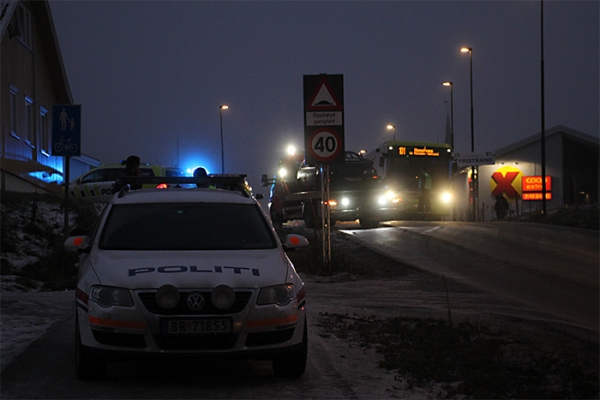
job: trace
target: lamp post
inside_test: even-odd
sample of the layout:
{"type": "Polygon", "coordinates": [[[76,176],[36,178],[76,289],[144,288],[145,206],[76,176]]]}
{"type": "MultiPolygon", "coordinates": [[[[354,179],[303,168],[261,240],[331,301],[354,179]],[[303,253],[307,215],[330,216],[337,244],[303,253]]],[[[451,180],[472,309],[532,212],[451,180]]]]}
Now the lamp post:
{"type": "Polygon", "coordinates": [[[540,34],[541,42],[541,64],[540,68],[541,72],[541,141],[541,162],[542,184],[542,214],[545,215],[547,211],[546,195],[547,191],[546,180],[546,158],[545,127],[545,83],[544,60],[544,17],[543,0],[540,0],[540,6],[541,30],[540,34]]]}
{"type": "MultiPolygon", "coordinates": [[[[450,108],[451,119],[450,134],[450,146],[453,153],[454,151],[454,123],[453,125],[454,120],[453,113],[453,82],[447,81],[442,83],[443,86],[450,87],[450,98],[451,96],[450,103],[451,107],[450,108]]],[[[451,180],[451,184],[452,190],[454,185],[454,174],[456,170],[456,164],[452,156],[452,165],[450,175],[451,180]]],[[[455,208],[453,205],[452,210],[452,220],[455,221],[455,208]]]]}
{"type": "MultiPolygon", "coordinates": [[[[472,48],[463,47],[461,50],[462,53],[469,53],[470,65],[470,109],[471,131],[471,152],[475,152],[474,141],[474,127],[473,104],[473,73],[472,62],[472,48]]],[[[472,181],[473,189],[472,194],[473,212],[473,220],[477,222],[477,214],[478,192],[478,179],[476,171],[474,166],[472,166],[472,181]]]]}
{"type": "Polygon", "coordinates": [[[454,135],[453,114],[453,84],[451,81],[447,81],[442,83],[443,86],[450,87],[450,94],[451,98],[450,101],[451,105],[450,109],[451,117],[451,139],[449,144],[450,144],[452,151],[454,151],[454,135]]]}
{"type": "Polygon", "coordinates": [[[393,125],[389,124],[388,126],[387,124],[387,129],[393,131],[393,140],[396,140],[395,131],[396,127],[393,125]]]}
{"type": "Polygon", "coordinates": [[[223,132],[222,111],[223,110],[229,109],[228,105],[222,105],[219,107],[220,121],[220,127],[221,147],[221,161],[222,167],[221,172],[224,173],[224,151],[223,132]]]}

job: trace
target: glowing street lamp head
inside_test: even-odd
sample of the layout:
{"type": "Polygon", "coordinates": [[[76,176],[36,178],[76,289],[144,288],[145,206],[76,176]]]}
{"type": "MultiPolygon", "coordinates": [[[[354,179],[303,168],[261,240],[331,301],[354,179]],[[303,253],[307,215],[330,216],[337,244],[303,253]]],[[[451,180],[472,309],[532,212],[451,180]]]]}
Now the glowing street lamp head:
{"type": "Polygon", "coordinates": [[[229,106],[227,105],[221,105],[220,108],[221,110],[225,110],[229,108],[229,106]]]}
{"type": "Polygon", "coordinates": [[[472,50],[472,48],[464,47],[462,49],[461,47],[461,52],[466,53],[471,52],[472,50]]]}
{"type": "Polygon", "coordinates": [[[387,127],[388,130],[394,130],[395,128],[395,126],[390,124],[388,124],[387,127]]]}
{"type": "Polygon", "coordinates": [[[449,87],[452,86],[452,82],[448,81],[445,82],[444,81],[442,85],[445,86],[449,87]]]}

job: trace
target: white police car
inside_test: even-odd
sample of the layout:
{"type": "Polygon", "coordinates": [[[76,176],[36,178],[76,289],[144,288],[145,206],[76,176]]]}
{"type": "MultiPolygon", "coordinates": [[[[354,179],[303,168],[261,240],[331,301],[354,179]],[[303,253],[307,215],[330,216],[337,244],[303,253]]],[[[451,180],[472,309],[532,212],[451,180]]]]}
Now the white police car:
{"type": "Polygon", "coordinates": [[[282,245],[259,203],[246,190],[194,189],[173,188],[164,190],[146,189],[118,193],[107,205],[94,232],[89,235],[73,235],[66,240],[65,248],[81,253],[76,292],[76,372],[79,379],[95,379],[105,375],[107,362],[131,357],[180,355],[193,357],[234,355],[251,358],[270,359],[276,376],[296,378],[304,373],[307,355],[307,328],[304,284],[284,252],[309,245],[305,237],[289,234],[282,245]]]}

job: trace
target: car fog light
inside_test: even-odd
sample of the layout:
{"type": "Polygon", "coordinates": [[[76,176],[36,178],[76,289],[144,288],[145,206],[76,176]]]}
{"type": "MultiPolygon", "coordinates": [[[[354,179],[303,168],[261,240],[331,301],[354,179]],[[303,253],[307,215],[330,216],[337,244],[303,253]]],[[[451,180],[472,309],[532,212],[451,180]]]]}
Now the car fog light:
{"type": "Polygon", "coordinates": [[[179,303],[181,296],[179,290],[175,287],[171,285],[164,285],[159,288],[156,294],[156,300],[158,305],[163,309],[172,309],[176,308],[179,303]]]}
{"type": "Polygon", "coordinates": [[[213,290],[211,294],[211,301],[215,307],[221,310],[225,310],[230,309],[233,305],[235,301],[236,297],[235,293],[232,288],[226,285],[220,285],[213,290]]]}

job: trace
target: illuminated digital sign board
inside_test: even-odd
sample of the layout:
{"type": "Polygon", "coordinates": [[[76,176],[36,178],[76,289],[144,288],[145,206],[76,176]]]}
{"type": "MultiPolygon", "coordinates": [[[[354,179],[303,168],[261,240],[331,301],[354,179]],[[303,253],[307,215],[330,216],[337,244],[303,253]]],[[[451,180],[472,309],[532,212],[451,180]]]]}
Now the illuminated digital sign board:
{"type": "MultiPolygon", "coordinates": [[[[543,200],[542,176],[523,176],[521,181],[522,187],[522,200],[543,200]]],[[[552,195],[551,191],[552,189],[552,177],[547,175],[545,180],[546,188],[546,200],[552,200],[552,195]]]]}
{"type": "Polygon", "coordinates": [[[398,154],[402,156],[407,156],[405,155],[413,156],[440,157],[439,151],[430,148],[424,147],[415,147],[400,146],[398,149],[398,154]]]}
{"type": "MultiPolygon", "coordinates": [[[[533,200],[542,200],[543,197],[541,192],[531,192],[529,193],[523,193],[522,196],[522,200],[526,201],[533,200]]],[[[548,192],[546,192],[546,200],[551,200],[552,198],[552,193],[548,192]]]]}

